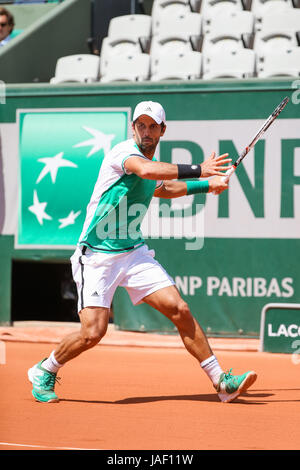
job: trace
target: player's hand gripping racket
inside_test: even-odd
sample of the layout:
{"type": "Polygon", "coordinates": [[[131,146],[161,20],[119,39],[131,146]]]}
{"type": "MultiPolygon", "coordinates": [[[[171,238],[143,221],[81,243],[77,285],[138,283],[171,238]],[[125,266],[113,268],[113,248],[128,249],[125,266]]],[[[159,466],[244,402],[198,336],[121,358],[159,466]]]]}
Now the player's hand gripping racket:
{"type": "Polygon", "coordinates": [[[281,103],[275,108],[273,112],[264,123],[263,125],[256,134],[249,145],[241,152],[237,159],[233,164],[231,168],[226,172],[223,178],[222,178],[224,182],[228,182],[230,177],[235,171],[238,165],[241,163],[244,158],[255,145],[265,132],[278,116],[284,108],[290,99],[286,96],[281,103]]]}

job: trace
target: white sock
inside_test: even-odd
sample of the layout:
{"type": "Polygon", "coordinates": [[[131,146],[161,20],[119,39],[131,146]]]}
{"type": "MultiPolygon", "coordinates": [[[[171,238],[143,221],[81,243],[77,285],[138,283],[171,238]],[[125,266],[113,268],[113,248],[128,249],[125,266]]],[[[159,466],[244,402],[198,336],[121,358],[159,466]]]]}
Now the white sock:
{"type": "Polygon", "coordinates": [[[57,362],[54,355],[54,351],[52,351],[49,357],[44,362],[43,360],[42,367],[44,368],[48,371],[50,372],[57,373],[60,367],[61,367],[64,365],[57,362]]]}
{"type": "Polygon", "coordinates": [[[223,371],[220,366],[217,359],[214,355],[213,355],[201,362],[201,364],[200,364],[202,368],[206,373],[212,382],[215,387],[218,384],[219,378],[223,371]]]}

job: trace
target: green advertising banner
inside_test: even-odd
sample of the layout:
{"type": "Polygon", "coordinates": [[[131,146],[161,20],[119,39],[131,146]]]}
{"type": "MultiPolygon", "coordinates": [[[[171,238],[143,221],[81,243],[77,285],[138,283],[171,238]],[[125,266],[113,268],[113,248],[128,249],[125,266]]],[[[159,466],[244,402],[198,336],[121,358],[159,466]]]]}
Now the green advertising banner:
{"type": "Polygon", "coordinates": [[[262,312],[260,334],[260,351],[276,353],[285,353],[299,355],[300,347],[300,304],[272,304],[272,303],[265,306],[262,312]]]}
{"type": "Polygon", "coordinates": [[[19,111],[20,197],[18,231],[16,242],[16,247],[37,248],[62,248],[75,247],[84,221],[86,207],[89,201],[93,187],[97,178],[103,157],[113,146],[127,138],[130,109],[109,109],[69,110],[46,110],[19,111]]]}

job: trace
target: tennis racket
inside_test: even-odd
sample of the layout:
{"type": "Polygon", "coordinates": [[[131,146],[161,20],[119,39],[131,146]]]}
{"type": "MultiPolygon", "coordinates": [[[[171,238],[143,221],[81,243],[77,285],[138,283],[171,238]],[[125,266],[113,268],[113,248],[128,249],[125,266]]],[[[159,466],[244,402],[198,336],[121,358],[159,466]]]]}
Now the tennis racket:
{"type": "Polygon", "coordinates": [[[287,104],[290,98],[285,97],[282,101],[274,110],[264,123],[263,125],[256,134],[249,145],[241,152],[237,159],[233,164],[231,168],[226,172],[223,178],[223,182],[228,182],[230,177],[235,171],[238,166],[249,152],[253,148],[257,142],[262,136],[278,116],[287,104]]]}

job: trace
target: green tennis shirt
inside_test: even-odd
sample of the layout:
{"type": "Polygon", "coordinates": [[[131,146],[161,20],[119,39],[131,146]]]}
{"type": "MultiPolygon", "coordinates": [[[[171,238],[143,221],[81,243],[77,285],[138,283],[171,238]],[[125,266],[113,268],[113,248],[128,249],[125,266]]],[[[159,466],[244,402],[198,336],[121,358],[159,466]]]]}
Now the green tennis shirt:
{"type": "MultiPolygon", "coordinates": [[[[87,246],[94,252],[123,252],[134,249],[145,243],[141,229],[141,225],[147,211],[156,188],[162,185],[161,181],[143,179],[132,173],[126,172],[124,164],[127,159],[134,156],[146,159],[132,138],[115,146],[105,157],[101,166],[91,199],[89,203],[83,228],[79,241],[79,245],[87,246]]],[[[157,161],[154,157],[152,161],[157,161]]]]}

